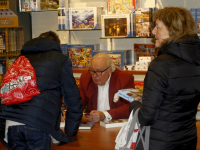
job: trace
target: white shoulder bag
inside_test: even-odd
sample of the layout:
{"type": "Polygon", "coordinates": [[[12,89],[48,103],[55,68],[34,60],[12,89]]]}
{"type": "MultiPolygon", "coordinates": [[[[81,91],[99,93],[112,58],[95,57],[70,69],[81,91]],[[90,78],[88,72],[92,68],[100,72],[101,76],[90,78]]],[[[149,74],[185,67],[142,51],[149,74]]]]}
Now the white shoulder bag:
{"type": "Polygon", "coordinates": [[[130,115],[127,123],[121,128],[116,138],[115,143],[116,141],[115,150],[134,150],[137,146],[137,142],[138,144],[139,140],[142,140],[142,145],[143,143],[144,150],[149,150],[149,142],[150,130],[150,126],[144,126],[141,128],[138,120],[138,116],[139,108],[135,111],[135,113],[133,109],[130,115]],[[143,137],[143,133],[145,132],[145,137],[143,137]],[[134,112],[134,116],[133,114],[134,112]],[[139,133],[139,137],[138,135],[139,133]]]}

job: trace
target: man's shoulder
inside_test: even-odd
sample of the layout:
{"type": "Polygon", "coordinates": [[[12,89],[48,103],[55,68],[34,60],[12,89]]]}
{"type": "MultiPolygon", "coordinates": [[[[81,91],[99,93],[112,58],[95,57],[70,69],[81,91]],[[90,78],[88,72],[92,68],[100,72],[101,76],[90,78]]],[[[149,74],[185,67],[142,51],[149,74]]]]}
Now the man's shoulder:
{"type": "Polygon", "coordinates": [[[90,73],[89,72],[85,72],[81,74],[80,79],[81,80],[86,82],[91,80],[92,77],[90,73]]]}
{"type": "Polygon", "coordinates": [[[128,77],[133,77],[133,75],[124,71],[119,71],[121,70],[117,69],[113,72],[113,75],[119,78],[128,78],[126,77],[130,78],[128,77]]]}

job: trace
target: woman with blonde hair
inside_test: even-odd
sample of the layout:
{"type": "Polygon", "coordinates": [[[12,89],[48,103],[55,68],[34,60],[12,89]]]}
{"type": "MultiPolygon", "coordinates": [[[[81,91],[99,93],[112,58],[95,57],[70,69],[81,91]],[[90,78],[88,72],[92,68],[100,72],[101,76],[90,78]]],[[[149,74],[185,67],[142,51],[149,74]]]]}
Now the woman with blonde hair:
{"type": "MultiPolygon", "coordinates": [[[[151,63],[148,69],[144,82],[144,91],[142,99],[142,103],[135,101],[130,104],[130,110],[140,108],[138,116],[140,124],[143,126],[151,125],[150,134],[149,150],[196,150],[197,138],[196,121],[195,117],[197,112],[197,107],[200,100],[200,41],[196,34],[195,20],[187,9],[178,7],[165,7],[167,8],[160,9],[154,14],[155,26],[152,32],[155,37],[155,47],[160,48],[158,55],[151,63]]],[[[135,149],[141,149],[142,146],[140,141],[135,149]]]]}

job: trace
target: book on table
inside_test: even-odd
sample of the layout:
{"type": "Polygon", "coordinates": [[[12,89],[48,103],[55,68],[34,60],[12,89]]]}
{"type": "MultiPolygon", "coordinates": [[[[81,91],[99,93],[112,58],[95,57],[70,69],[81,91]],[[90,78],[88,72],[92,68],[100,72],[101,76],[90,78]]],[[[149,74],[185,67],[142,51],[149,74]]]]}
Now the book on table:
{"type": "MultiPolygon", "coordinates": [[[[82,129],[88,129],[88,130],[92,129],[93,125],[94,127],[95,122],[81,122],[79,126],[80,131],[82,129]]],[[[65,127],[65,122],[60,122],[60,127],[65,127]]]]}
{"type": "Polygon", "coordinates": [[[81,122],[79,126],[79,129],[90,129],[94,126],[95,122],[81,122]]]}
{"type": "Polygon", "coordinates": [[[138,91],[138,90],[131,88],[130,89],[126,89],[118,90],[118,94],[120,98],[121,97],[124,99],[129,101],[130,102],[134,101],[134,98],[140,96],[138,97],[142,97],[142,95],[143,93],[138,91]]]}
{"type": "Polygon", "coordinates": [[[128,122],[128,119],[112,119],[114,120],[106,121],[100,121],[100,125],[106,128],[121,127],[126,123],[128,122]]]}

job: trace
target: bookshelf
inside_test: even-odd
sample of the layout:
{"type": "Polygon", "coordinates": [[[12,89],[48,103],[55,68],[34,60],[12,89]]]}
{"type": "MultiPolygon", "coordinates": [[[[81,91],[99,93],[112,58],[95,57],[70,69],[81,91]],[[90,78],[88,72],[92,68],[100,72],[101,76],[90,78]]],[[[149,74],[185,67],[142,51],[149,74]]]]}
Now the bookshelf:
{"type": "MultiPolygon", "coordinates": [[[[119,69],[122,71],[129,73],[133,75],[146,75],[147,71],[141,71],[129,70],[125,70],[119,69]]],[[[72,71],[73,69],[73,73],[82,73],[87,72],[89,68],[73,68],[72,71]]]]}
{"type": "MultiPolygon", "coordinates": [[[[14,60],[16,57],[20,55],[20,52],[22,47],[24,43],[24,35],[23,28],[21,27],[8,27],[10,28],[3,27],[5,28],[0,28],[0,33],[4,33],[5,35],[5,40],[4,38],[3,45],[6,47],[2,49],[0,49],[0,58],[4,60],[5,58],[6,66],[6,71],[8,70],[11,64],[11,61],[9,60],[14,60]]],[[[4,75],[5,74],[0,74],[0,83],[2,82],[4,75]]]]}

